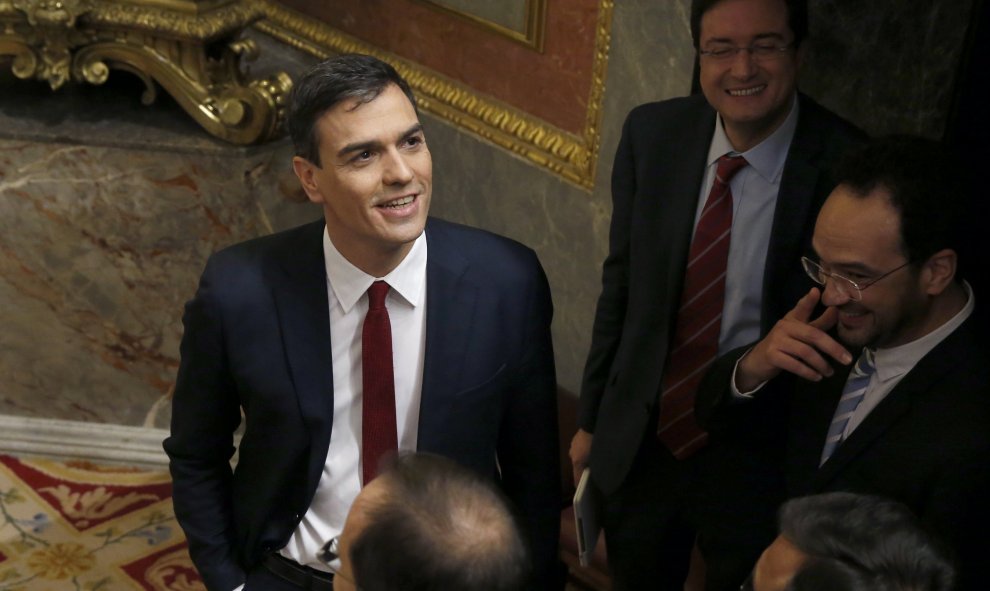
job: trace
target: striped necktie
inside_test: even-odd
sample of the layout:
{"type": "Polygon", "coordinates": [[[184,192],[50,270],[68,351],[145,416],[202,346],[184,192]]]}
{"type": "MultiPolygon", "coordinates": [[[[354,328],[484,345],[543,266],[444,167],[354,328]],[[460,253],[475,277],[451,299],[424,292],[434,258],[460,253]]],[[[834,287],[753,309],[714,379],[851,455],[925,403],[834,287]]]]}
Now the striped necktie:
{"type": "Polygon", "coordinates": [[[718,160],[715,178],[696,228],[689,252],[681,303],[677,316],[675,331],[661,385],[658,437],[676,458],[684,460],[706,445],[707,435],[698,425],[694,416],[695,393],[706,370],[717,355],[725,288],[725,279],[730,240],[733,198],[729,184],[732,177],[748,162],[741,156],[724,155],[718,160]]]}
{"type": "Polygon", "coordinates": [[[865,349],[848,377],[828,432],[821,457],[820,465],[824,464],[839,446],[843,439],[843,434],[849,421],[862,401],[866,392],[872,376],[876,370],[874,359],[874,353],[869,349],[865,349]]]}

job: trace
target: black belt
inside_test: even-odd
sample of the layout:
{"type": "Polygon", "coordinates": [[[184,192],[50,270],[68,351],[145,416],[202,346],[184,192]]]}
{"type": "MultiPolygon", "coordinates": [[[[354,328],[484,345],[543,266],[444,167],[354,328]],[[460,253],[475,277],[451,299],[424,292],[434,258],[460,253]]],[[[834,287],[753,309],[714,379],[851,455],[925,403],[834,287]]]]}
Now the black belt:
{"type": "Polygon", "coordinates": [[[301,589],[312,591],[333,591],[333,573],[318,570],[302,565],[277,553],[266,554],[262,561],[264,567],[277,576],[301,589]]]}

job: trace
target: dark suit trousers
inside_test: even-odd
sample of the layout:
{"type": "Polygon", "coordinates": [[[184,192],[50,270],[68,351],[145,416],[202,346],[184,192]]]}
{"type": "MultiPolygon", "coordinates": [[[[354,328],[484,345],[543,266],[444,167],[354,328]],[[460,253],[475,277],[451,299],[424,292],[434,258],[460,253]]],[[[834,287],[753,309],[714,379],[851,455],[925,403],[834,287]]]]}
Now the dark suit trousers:
{"type": "Polygon", "coordinates": [[[628,475],[618,490],[607,498],[603,522],[614,591],[649,590],[682,590],[687,572],[691,550],[695,535],[689,521],[687,507],[696,466],[695,461],[679,462],[659,443],[651,428],[645,436],[628,475]]]}
{"type": "Polygon", "coordinates": [[[775,538],[774,512],[778,502],[774,494],[764,494],[768,477],[765,471],[751,470],[744,453],[714,444],[687,460],[679,461],[658,441],[651,428],[644,437],[628,475],[618,490],[606,500],[604,526],[614,591],[662,590],[682,591],[696,537],[706,565],[705,591],[735,591],[750,572],[761,551],[775,538]],[[735,483],[736,474],[755,474],[755,482],[735,483]],[[730,469],[727,465],[744,468],[741,472],[730,469]],[[752,497],[739,491],[753,491],[752,497]]]}

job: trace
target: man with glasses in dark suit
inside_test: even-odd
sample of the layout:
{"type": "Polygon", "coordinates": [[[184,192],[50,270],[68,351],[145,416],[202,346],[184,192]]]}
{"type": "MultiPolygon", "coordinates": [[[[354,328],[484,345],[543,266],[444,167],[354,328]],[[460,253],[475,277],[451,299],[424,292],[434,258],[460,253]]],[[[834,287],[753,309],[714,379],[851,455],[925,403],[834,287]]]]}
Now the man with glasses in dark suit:
{"type": "Polygon", "coordinates": [[[699,389],[697,415],[711,431],[727,428],[745,430],[755,414],[763,413],[763,423],[776,422],[783,438],[785,489],[790,497],[830,491],[847,491],[884,496],[902,502],[919,516],[925,526],[953,549],[959,559],[961,589],[985,588],[982,565],[990,516],[990,357],[973,319],[975,300],[971,287],[956,273],[960,263],[960,227],[965,197],[954,162],[936,143],[916,138],[894,138],[876,141],[848,158],[837,175],[840,182],[820,211],[812,240],[814,256],[803,259],[804,270],[820,287],[812,288],[763,340],[720,357],[699,389]]]}

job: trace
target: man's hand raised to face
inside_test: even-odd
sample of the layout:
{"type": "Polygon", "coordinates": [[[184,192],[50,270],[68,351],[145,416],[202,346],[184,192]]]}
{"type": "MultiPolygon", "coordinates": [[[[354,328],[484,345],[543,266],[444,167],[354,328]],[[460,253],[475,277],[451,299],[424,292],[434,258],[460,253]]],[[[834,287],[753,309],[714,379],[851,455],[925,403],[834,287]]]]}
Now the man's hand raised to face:
{"type": "Polygon", "coordinates": [[[851,354],[826,332],[836,324],[838,311],[832,307],[827,308],[818,318],[811,320],[812,314],[821,297],[819,288],[812,288],[773,328],[767,336],[756,344],[739,362],[736,373],[736,389],[741,392],[748,392],[776,376],[783,370],[815,382],[833,374],[833,370],[828,357],[843,364],[849,364],[852,360],[851,354]]]}

